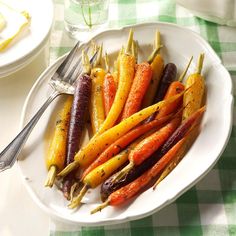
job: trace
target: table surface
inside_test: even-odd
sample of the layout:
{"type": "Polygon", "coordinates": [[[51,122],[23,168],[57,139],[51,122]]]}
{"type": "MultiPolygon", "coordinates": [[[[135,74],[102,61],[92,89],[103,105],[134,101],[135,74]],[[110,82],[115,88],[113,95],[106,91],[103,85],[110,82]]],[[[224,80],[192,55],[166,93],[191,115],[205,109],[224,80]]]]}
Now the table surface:
{"type": "MultiPolygon", "coordinates": [[[[162,210],[151,218],[147,218],[143,221],[136,221],[131,223],[133,230],[138,225],[145,230],[152,220],[159,228],[157,232],[163,232],[163,235],[169,235],[165,233],[177,232],[174,229],[179,226],[179,232],[191,232],[184,229],[190,227],[194,235],[199,235],[199,225],[202,225],[201,230],[209,231],[212,224],[217,227],[214,228],[215,235],[236,235],[236,192],[236,177],[235,166],[229,166],[236,162],[232,159],[235,155],[236,134],[234,128],[230,142],[224,154],[224,158],[228,158],[224,163],[220,160],[216,167],[200,182],[183,196],[174,203],[162,210]],[[170,231],[164,231],[165,227],[169,227],[170,231]],[[161,220],[168,218],[168,222],[161,220]],[[223,174],[226,170],[228,174],[223,174]],[[176,215],[171,214],[175,211],[176,215]],[[182,225],[186,227],[181,229],[182,225]]],[[[59,0],[55,0],[56,7],[54,29],[51,36],[51,40],[33,62],[23,69],[6,78],[0,78],[0,128],[2,135],[0,135],[0,150],[9,143],[18,130],[23,103],[29,91],[36,79],[43,70],[58,57],[69,50],[75,41],[71,39],[64,33],[62,24],[63,14],[63,1],[59,0]]],[[[32,235],[37,236],[48,235],[50,219],[31,199],[22,183],[17,168],[15,167],[0,174],[0,185],[2,189],[0,197],[0,236],[25,236],[32,235]]],[[[130,10],[121,16],[123,7],[118,10],[115,8],[118,3],[128,6],[125,1],[112,1],[113,12],[117,13],[112,16],[111,25],[118,16],[122,18],[117,25],[137,23],[137,15],[135,19],[126,20],[134,11],[130,10]]],[[[226,56],[223,46],[219,52],[214,40],[210,42],[213,47],[227,63],[230,61],[226,56]]],[[[236,59],[236,44],[231,47],[233,52],[232,57],[236,59]]],[[[211,39],[212,37],[202,30],[202,35],[211,39]]],[[[236,74],[233,70],[231,73],[233,80],[236,80],[236,74]]],[[[136,2],[144,3],[144,1],[126,1],[135,5],[136,2]]],[[[145,19],[144,12],[139,11],[142,16],[140,19],[145,19]]],[[[121,235],[117,232],[125,232],[125,228],[123,231],[116,231],[117,235],[121,235]]],[[[132,235],[136,235],[137,231],[132,231],[132,235]]],[[[210,33],[214,33],[212,23],[212,28],[210,33]]],[[[111,226],[107,232],[112,232],[111,226]]],[[[173,18],[164,18],[170,21],[173,18]]],[[[130,231],[130,225],[126,227],[130,231]]],[[[236,29],[232,31],[236,34],[236,29]]],[[[146,21],[151,20],[147,17],[146,21]]],[[[185,25],[184,21],[180,24],[185,25]]]]}

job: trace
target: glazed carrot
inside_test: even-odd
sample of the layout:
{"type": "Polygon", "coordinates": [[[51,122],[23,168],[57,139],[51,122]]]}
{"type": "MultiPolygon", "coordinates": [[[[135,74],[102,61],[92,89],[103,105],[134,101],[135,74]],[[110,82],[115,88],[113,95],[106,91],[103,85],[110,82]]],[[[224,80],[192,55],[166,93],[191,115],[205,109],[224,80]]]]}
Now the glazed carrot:
{"type": "Polygon", "coordinates": [[[124,150],[106,162],[100,165],[87,174],[83,179],[82,182],[84,185],[78,196],[74,198],[69,206],[70,208],[74,208],[80,205],[81,201],[87,190],[91,188],[95,188],[107,179],[111,175],[127,162],[129,153],[140,141],[144,139],[151,133],[153,133],[153,129],[136,140],[124,150]]]}
{"type": "MultiPolygon", "coordinates": [[[[185,69],[178,79],[178,81],[173,81],[168,88],[166,93],[164,97],[164,99],[166,99],[170,98],[170,97],[182,92],[183,90],[184,92],[185,87],[182,82],[182,81],[185,76],[192,61],[193,57],[191,57],[185,69]]],[[[171,113],[175,111],[182,103],[183,98],[181,96],[179,99],[174,102],[171,103],[161,109],[157,114],[156,118],[159,118],[166,115],[171,113]]]]}
{"type": "Polygon", "coordinates": [[[97,133],[100,127],[104,121],[105,119],[105,114],[104,110],[103,97],[102,90],[105,74],[105,70],[101,68],[99,64],[101,60],[102,52],[102,46],[100,46],[99,51],[98,57],[100,61],[98,61],[94,64],[98,67],[94,67],[91,72],[92,86],[91,91],[90,108],[89,106],[91,124],[92,126],[93,134],[97,133]]]}
{"type": "MultiPolygon", "coordinates": [[[[169,86],[175,79],[177,73],[177,69],[176,65],[172,63],[169,63],[165,66],[162,77],[161,78],[160,84],[158,88],[157,92],[154,99],[155,103],[160,101],[163,100],[169,86]]],[[[158,112],[153,113],[145,122],[149,122],[151,121],[156,117],[157,113],[158,112]]]]}
{"type": "Polygon", "coordinates": [[[180,117],[177,117],[173,119],[166,125],[159,130],[154,133],[146,138],[136,145],[134,149],[130,152],[128,159],[129,159],[129,164],[122,169],[116,179],[120,179],[135,166],[137,166],[147,159],[163,145],[168,138],[169,138],[179,125],[181,121],[180,117]]]}
{"type": "MultiPolygon", "coordinates": [[[[88,58],[83,51],[82,54],[82,59],[84,67],[83,70],[84,73],[76,80],[75,84],[75,88],[72,106],[71,109],[71,114],[69,124],[69,128],[67,138],[67,143],[66,160],[65,164],[66,166],[73,162],[75,154],[78,152],[83,130],[90,101],[91,87],[91,77],[89,76],[91,69],[90,63],[88,58]]],[[[67,178],[63,180],[63,188],[62,186],[64,196],[68,199],[70,195],[69,191],[71,187],[74,183],[74,173],[70,173],[72,174],[67,178]]]]}
{"type": "Polygon", "coordinates": [[[147,171],[135,180],[127,185],[117,190],[110,195],[109,196],[106,202],[105,202],[93,210],[91,214],[97,213],[95,212],[100,211],[104,208],[109,205],[113,206],[117,206],[122,204],[126,202],[126,201],[134,196],[139,192],[149,183],[160,173],[160,171],[164,169],[170,161],[174,158],[176,154],[182,146],[185,138],[182,138],[178,143],[173,146],[159,161],[149,170],[147,171]]]}
{"type": "Polygon", "coordinates": [[[193,130],[190,130],[189,134],[186,134],[187,137],[184,142],[182,146],[175,156],[171,161],[165,168],[160,176],[156,182],[153,186],[153,189],[155,189],[158,184],[175,168],[185,155],[186,153],[192,145],[198,135],[200,130],[199,128],[199,124],[198,124],[191,129],[193,130]]]}
{"type": "Polygon", "coordinates": [[[62,170],[64,166],[66,157],[67,136],[70,118],[70,112],[72,104],[73,98],[73,96],[69,96],[64,105],[59,115],[59,119],[57,120],[55,129],[54,134],[50,143],[49,149],[45,159],[47,168],[49,172],[45,183],[45,187],[52,187],[55,180],[55,179],[57,172],[62,170]]]}
{"type": "Polygon", "coordinates": [[[131,89],[124,107],[121,118],[122,120],[130,116],[136,112],[140,109],[142,100],[150,83],[150,81],[152,77],[153,72],[151,66],[146,62],[142,62],[144,63],[138,64],[136,66],[136,70],[134,78],[131,89]]]}
{"type": "Polygon", "coordinates": [[[126,149],[109,160],[101,165],[98,166],[85,176],[82,182],[83,182],[84,185],[80,192],[78,196],[75,197],[69,205],[69,208],[75,208],[79,206],[83,197],[87,191],[91,188],[95,188],[105,180],[115,171],[121,166],[128,160],[128,157],[129,149],[126,149]]]}
{"type": "Polygon", "coordinates": [[[174,96],[167,100],[158,103],[144,109],[134,114],[128,118],[120,122],[120,123],[106,131],[100,135],[96,137],[91,139],[86,146],[81,149],[75,156],[75,161],[69,165],[57,175],[63,177],[79,166],[86,168],[110,145],[129,131],[141,122],[148,117],[154,112],[160,109],[168,103],[173,101],[183,94],[179,94],[174,96]]]}
{"type": "MultiPolygon", "coordinates": [[[[145,95],[142,102],[142,108],[147,107],[153,104],[155,94],[159,85],[160,80],[162,76],[164,68],[164,60],[161,54],[159,53],[154,58],[151,58],[151,66],[153,73],[152,78],[150,82],[149,86],[145,95]]],[[[160,32],[158,30],[156,33],[154,45],[154,53],[155,51],[155,50],[159,50],[161,46],[160,32]]]]}
{"type": "Polygon", "coordinates": [[[127,172],[123,178],[118,178],[120,174],[119,173],[119,172],[112,176],[102,184],[101,191],[102,200],[103,199],[105,199],[113,192],[134,180],[140,176],[146,171],[149,169],[164,155],[180,140],[186,135],[191,128],[199,123],[205,110],[205,107],[203,107],[200,109],[182,123],[168,139],[162,147],[158,150],[150,157],[144,161],[141,165],[135,166],[128,172],[127,172]]]}
{"type": "Polygon", "coordinates": [[[125,51],[123,45],[122,47],[118,54],[117,58],[114,63],[114,68],[112,74],[113,77],[115,82],[116,88],[118,87],[119,79],[119,71],[120,55],[125,53],[123,52],[125,51]]]}
{"type": "Polygon", "coordinates": [[[134,140],[150,130],[157,127],[162,125],[171,118],[172,114],[167,116],[159,118],[161,119],[156,119],[151,122],[137,127],[130,131],[126,134],[113,143],[106,149],[101,154],[91,165],[89,165],[87,169],[85,169],[82,175],[81,179],[82,179],[92,170],[103,163],[107,161],[122,150],[134,140]]]}
{"type": "Polygon", "coordinates": [[[106,118],[108,114],[114,101],[115,96],[116,92],[116,86],[115,81],[113,76],[110,72],[109,70],[109,66],[108,55],[106,54],[105,58],[106,68],[107,72],[104,78],[103,87],[102,86],[103,92],[103,100],[104,106],[105,114],[106,118]]]}
{"type": "Polygon", "coordinates": [[[119,81],[117,91],[112,106],[108,115],[97,133],[97,135],[99,135],[113,126],[118,118],[123,109],[124,105],[129,93],[133,80],[134,76],[135,64],[135,59],[133,55],[129,54],[131,47],[133,39],[133,32],[131,29],[126,51],[125,53],[120,55],[119,64],[119,81]]]}
{"type": "Polygon", "coordinates": [[[182,123],[175,131],[167,141],[162,147],[162,153],[166,153],[167,150],[169,150],[169,147],[174,145],[172,144],[175,143],[181,139],[191,128],[192,127],[201,120],[202,116],[205,111],[205,106],[199,109],[189,117],[183,122],[182,123]]]}
{"type": "Polygon", "coordinates": [[[185,95],[183,97],[183,106],[185,107],[183,111],[183,121],[187,118],[202,106],[203,99],[205,87],[205,83],[204,78],[201,74],[202,67],[204,58],[204,54],[200,54],[198,62],[197,69],[196,73],[193,74],[188,77],[186,83],[186,88],[189,88],[185,95]]]}

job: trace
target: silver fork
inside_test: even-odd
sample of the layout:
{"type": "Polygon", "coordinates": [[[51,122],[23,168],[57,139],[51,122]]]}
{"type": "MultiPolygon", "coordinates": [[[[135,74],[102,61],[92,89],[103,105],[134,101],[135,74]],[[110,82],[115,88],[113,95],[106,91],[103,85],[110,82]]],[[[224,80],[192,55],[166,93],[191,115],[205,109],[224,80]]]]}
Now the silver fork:
{"type": "MultiPolygon", "coordinates": [[[[49,84],[53,89],[53,91],[49,97],[34,116],[32,118],[22,130],[12,141],[0,154],[0,172],[5,170],[11,168],[14,164],[29,135],[44,112],[51,102],[58,96],[62,94],[74,94],[74,83],[77,78],[82,74],[81,58],[81,54],[82,50],[88,51],[88,45],[85,49],[85,45],[79,48],[79,41],[71,51],[50,79],[49,84]]],[[[96,57],[97,52],[95,52],[91,58],[89,63],[93,63],[96,57]]]]}

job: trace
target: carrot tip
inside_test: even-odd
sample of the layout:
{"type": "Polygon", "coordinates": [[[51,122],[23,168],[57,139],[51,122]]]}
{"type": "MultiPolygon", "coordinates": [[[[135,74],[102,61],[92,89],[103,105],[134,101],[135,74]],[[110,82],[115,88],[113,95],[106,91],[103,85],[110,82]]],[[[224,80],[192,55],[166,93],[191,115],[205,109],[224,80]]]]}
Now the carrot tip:
{"type": "Polygon", "coordinates": [[[97,207],[93,210],[89,213],[92,214],[93,214],[99,211],[100,211],[109,205],[109,201],[107,201],[97,207]]]}
{"type": "Polygon", "coordinates": [[[55,167],[57,166],[52,165],[54,166],[51,166],[48,173],[47,178],[45,182],[45,187],[52,187],[55,181],[57,168],[55,167]]]}

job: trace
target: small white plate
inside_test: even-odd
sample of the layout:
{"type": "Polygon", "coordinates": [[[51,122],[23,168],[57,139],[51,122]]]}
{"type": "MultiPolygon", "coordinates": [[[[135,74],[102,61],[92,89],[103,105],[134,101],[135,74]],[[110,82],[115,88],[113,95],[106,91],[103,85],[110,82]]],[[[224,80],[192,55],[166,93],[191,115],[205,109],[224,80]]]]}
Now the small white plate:
{"type": "MultiPolygon", "coordinates": [[[[34,57],[38,55],[38,54],[45,44],[50,34],[50,30],[52,25],[53,19],[53,10],[54,12],[53,3],[51,0],[45,0],[35,1],[27,0],[15,1],[6,1],[9,5],[14,3],[13,7],[19,11],[26,10],[30,13],[31,19],[30,30],[22,37],[4,52],[0,52],[0,78],[8,75],[20,69],[31,61],[32,61],[34,57]]],[[[12,27],[12,22],[14,26],[13,18],[8,20],[11,21],[8,27],[12,27]]]]}
{"type": "MultiPolygon", "coordinates": [[[[86,200],[87,204],[83,204],[81,208],[75,211],[69,210],[67,207],[68,202],[63,198],[62,193],[55,188],[51,189],[44,187],[44,183],[47,173],[44,161],[46,147],[49,135],[54,127],[56,112],[61,104],[62,98],[55,101],[48,109],[41,119],[31,135],[22,153],[23,158],[18,163],[27,188],[32,197],[40,207],[51,215],[65,221],[75,223],[81,225],[98,225],[113,224],[136,219],[152,214],[173,201],[200,180],[214,165],[224,149],[228,140],[232,124],[232,111],[233,103],[231,78],[228,72],[221,64],[220,60],[210,46],[197,34],[192,31],[186,29],[172,24],[162,23],[151,23],[132,26],[134,30],[134,37],[139,41],[140,47],[140,61],[146,59],[151,50],[151,45],[153,41],[155,31],[159,29],[161,33],[164,46],[162,53],[166,62],[172,62],[176,63],[180,74],[193,54],[195,60],[190,69],[189,73],[193,72],[195,68],[197,59],[200,53],[205,52],[205,58],[203,72],[206,78],[207,96],[207,107],[202,124],[202,131],[194,144],[185,157],[181,162],[167,178],[162,181],[155,191],[150,189],[133,199],[129,204],[122,207],[108,207],[101,212],[90,216],[90,211],[100,203],[99,188],[90,191],[86,196],[86,200]]],[[[50,77],[65,56],[63,56],[50,67],[43,74],[36,82],[26,100],[22,116],[22,128],[26,121],[32,116],[42,103],[49,96],[51,90],[47,83],[50,77]]],[[[113,59],[127,39],[130,27],[126,27],[118,30],[109,30],[99,34],[94,37],[95,41],[103,44],[104,49],[111,55],[113,59]]]]}

